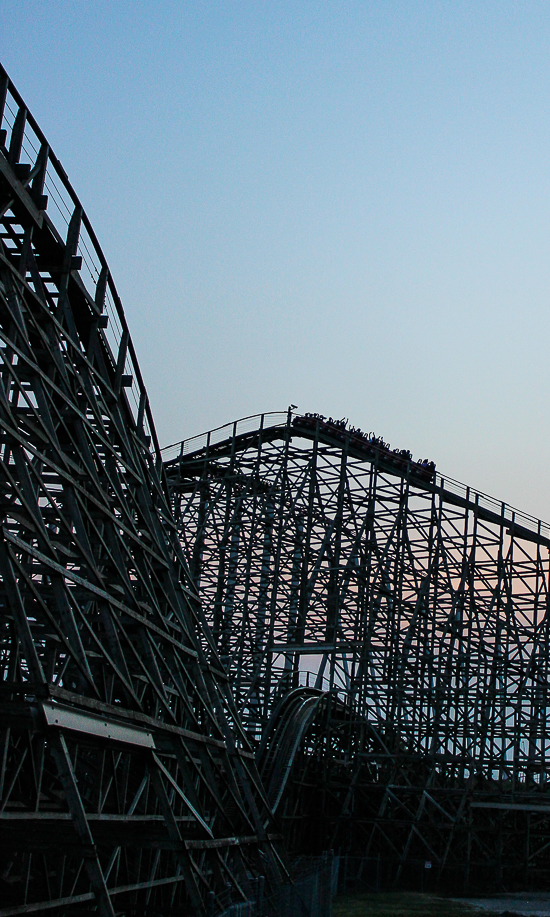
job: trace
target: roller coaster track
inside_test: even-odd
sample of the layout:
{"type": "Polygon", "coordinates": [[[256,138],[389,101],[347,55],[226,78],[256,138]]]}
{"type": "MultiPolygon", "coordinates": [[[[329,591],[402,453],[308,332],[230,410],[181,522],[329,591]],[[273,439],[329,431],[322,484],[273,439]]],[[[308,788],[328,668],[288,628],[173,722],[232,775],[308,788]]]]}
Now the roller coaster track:
{"type": "Polygon", "coordinates": [[[338,422],[289,412],[249,417],[162,450],[174,514],[195,587],[208,611],[212,631],[250,735],[259,742],[280,699],[301,685],[339,697],[349,712],[347,722],[314,716],[303,729],[298,714],[293,726],[301,741],[295,746],[290,732],[278,734],[292,749],[294,779],[286,773],[284,794],[264,769],[290,844],[301,851],[315,843],[365,851],[394,860],[398,876],[405,877],[411,861],[431,860],[436,875],[466,885],[492,877],[497,886],[506,872],[511,884],[549,881],[544,851],[550,842],[549,743],[549,525],[440,474],[438,470],[338,422]]]}
{"type": "Polygon", "coordinates": [[[170,506],[153,419],[121,303],[94,231],[61,165],[4,70],[0,69],[0,851],[0,915],[95,913],[215,913],[217,895],[230,884],[237,899],[244,900],[250,876],[281,874],[280,858],[271,839],[272,820],[253,757],[184,560],[170,506]]]}
{"type": "Polygon", "coordinates": [[[315,689],[299,688],[285,694],[275,709],[263,737],[257,756],[258,765],[272,810],[276,811],[287,784],[295,759],[307,729],[318,712],[319,707],[327,702],[327,695],[323,692],[315,689]]]}

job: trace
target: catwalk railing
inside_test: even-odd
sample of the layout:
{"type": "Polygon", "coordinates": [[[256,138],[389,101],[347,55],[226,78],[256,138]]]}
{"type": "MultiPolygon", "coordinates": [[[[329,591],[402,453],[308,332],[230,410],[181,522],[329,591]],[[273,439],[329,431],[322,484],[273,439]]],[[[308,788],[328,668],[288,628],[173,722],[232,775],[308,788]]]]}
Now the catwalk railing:
{"type": "MultiPolygon", "coordinates": [[[[59,243],[64,243],[70,234],[72,270],[85,290],[89,302],[94,304],[105,317],[100,326],[102,335],[107,340],[123,386],[122,396],[127,402],[138,425],[153,442],[154,450],[159,449],[148,399],[120,299],[103,253],[89,219],[71,185],[63,166],[51,148],[38,124],[5,72],[0,65],[0,134],[6,154],[0,161],[3,181],[7,183],[16,200],[20,198],[38,228],[45,219],[50,231],[59,243]],[[79,219],[76,228],[75,212],[79,219]],[[68,233],[72,222],[72,233],[68,233]]],[[[18,257],[18,242],[10,231],[3,234],[3,241],[7,251],[18,257]]]]}
{"type": "MultiPolygon", "coordinates": [[[[298,427],[302,415],[290,410],[286,412],[267,412],[247,416],[205,432],[169,445],[162,449],[162,460],[168,468],[175,468],[180,459],[199,458],[208,455],[211,450],[239,442],[243,438],[253,435],[259,436],[263,433],[270,435],[280,432],[282,436],[286,435],[287,425],[292,424],[297,433],[304,433],[304,428],[298,427]]],[[[518,525],[521,529],[547,541],[550,546],[550,524],[462,483],[448,476],[434,471],[433,486],[440,489],[448,502],[456,498],[462,503],[470,503],[494,517],[505,522],[518,525]]],[[[319,434],[323,439],[323,433],[329,442],[335,439],[330,436],[331,427],[340,440],[345,440],[346,432],[328,422],[320,423],[319,434]]],[[[349,439],[357,447],[359,441],[350,434],[349,439]]],[[[310,437],[312,427],[309,423],[305,432],[310,437]]]]}

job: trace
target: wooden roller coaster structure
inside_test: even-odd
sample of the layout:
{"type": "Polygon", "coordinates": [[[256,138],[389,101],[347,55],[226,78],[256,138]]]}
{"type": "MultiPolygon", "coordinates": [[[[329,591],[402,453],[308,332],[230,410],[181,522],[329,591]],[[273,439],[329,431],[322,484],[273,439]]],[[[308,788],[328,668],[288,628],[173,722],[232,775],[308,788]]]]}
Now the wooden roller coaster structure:
{"type": "Polygon", "coordinates": [[[230,901],[247,906],[264,876],[273,887],[287,875],[278,824],[292,852],[315,853],[331,848],[364,856],[397,884],[413,883],[419,864],[429,864],[432,884],[457,890],[548,886],[550,881],[549,702],[549,526],[441,475],[434,466],[340,421],[289,412],[253,416],[160,451],[146,393],[119,297],[94,231],[58,159],[4,70],[0,72],[0,917],[28,914],[216,915],[230,901]]]}
{"type": "Polygon", "coordinates": [[[391,863],[392,881],[406,882],[420,863],[430,865],[431,882],[455,888],[543,886],[550,880],[549,614],[548,609],[550,527],[438,473],[431,462],[415,462],[406,450],[392,451],[384,441],[320,416],[289,413],[252,416],[168,448],[163,452],[174,512],[194,584],[208,612],[214,636],[251,741],[263,741],[260,762],[293,850],[334,847],[391,863]],[[266,729],[292,751],[292,774],[265,749],[266,729]],[[304,726],[305,711],[313,708],[311,689],[330,698],[304,726]],[[299,749],[289,739],[291,727],[301,732],[299,749]],[[292,705],[283,702],[294,691],[292,705]]]}
{"type": "Polygon", "coordinates": [[[251,880],[262,875],[275,882],[285,873],[273,834],[273,820],[243,728],[184,561],[171,512],[151,411],[119,297],[94,231],[61,165],[4,70],[0,73],[0,917],[28,914],[215,914],[229,885],[235,901],[249,901],[251,880]]]}

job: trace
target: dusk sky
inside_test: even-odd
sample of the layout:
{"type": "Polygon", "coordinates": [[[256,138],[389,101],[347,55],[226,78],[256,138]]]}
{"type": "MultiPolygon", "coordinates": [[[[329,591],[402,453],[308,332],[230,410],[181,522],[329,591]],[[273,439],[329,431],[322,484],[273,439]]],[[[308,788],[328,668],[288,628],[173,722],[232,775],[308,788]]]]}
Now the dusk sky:
{"type": "Polygon", "coordinates": [[[439,470],[550,522],[550,369],[550,2],[512,2],[394,2],[168,2],[3,0],[0,10],[0,58],[63,164],[93,223],[122,298],[163,445],[254,412],[298,408],[344,418],[418,457],[434,459],[439,470]]]}

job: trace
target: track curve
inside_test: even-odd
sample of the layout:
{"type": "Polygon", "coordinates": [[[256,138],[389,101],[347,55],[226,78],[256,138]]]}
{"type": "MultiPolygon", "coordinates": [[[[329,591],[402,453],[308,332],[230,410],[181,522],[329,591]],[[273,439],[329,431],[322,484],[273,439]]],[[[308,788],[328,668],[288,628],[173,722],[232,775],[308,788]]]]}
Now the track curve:
{"type": "Polygon", "coordinates": [[[318,712],[319,708],[326,702],[327,696],[325,692],[306,688],[298,688],[286,694],[275,708],[266,729],[256,756],[259,770],[272,811],[276,812],[287,784],[296,755],[300,748],[305,732],[318,712]]]}

